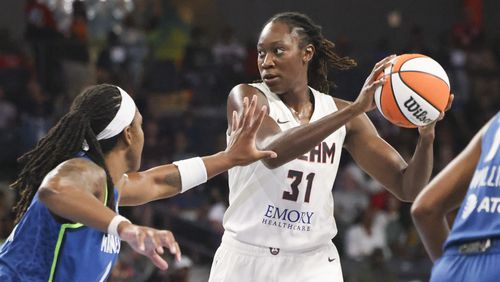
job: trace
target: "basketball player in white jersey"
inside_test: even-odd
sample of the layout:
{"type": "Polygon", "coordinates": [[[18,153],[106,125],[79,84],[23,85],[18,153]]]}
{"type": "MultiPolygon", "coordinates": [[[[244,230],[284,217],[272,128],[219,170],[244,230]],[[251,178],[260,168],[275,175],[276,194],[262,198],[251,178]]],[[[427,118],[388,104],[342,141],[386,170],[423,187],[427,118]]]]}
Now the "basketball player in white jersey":
{"type": "Polygon", "coordinates": [[[384,185],[389,191],[404,201],[412,201],[430,178],[433,160],[434,124],[419,129],[420,137],[413,157],[409,163],[405,162],[398,152],[381,138],[371,122],[364,113],[375,108],[373,97],[375,88],[385,80],[375,80],[378,74],[389,65],[394,56],[388,57],[377,63],[365,83],[356,101],[351,103],[326,95],[328,88],[327,72],[329,67],[347,69],[356,65],[353,60],[337,56],[333,51],[334,44],[322,36],[320,27],[314,24],[307,16],[296,13],[284,13],[273,16],[263,28],[257,45],[258,53],[258,66],[263,82],[254,84],[241,84],[233,88],[229,96],[227,109],[229,126],[232,112],[242,110],[244,97],[258,95],[259,106],[268,106],[268,114],[257,134],[258,148],[276,151],[279,157],[255,163],[245,167],[235,167],[229,171],[229,207],[225,215],[223,223],[225,230],[220,248],[216,252],[210,275],[210,282],[343,281],[338,253],[331,240],[337,233],[333,212],[333,199],[331,191],[337,173],[342,147],[346,148],[361,168],[384,185]]]}

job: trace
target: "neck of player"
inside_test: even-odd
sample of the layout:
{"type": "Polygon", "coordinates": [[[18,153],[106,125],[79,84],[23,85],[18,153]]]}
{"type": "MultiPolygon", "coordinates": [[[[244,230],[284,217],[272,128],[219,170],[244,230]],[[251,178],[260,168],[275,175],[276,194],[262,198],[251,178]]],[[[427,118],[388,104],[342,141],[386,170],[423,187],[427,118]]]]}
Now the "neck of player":
{"type": "Polygon", "coordinates": [[[310,109],[312,105],[311,93],[309,88],[306,83],[302,87],[298,88],[286,93],[279,95],[280,99],[293,111],[296,113],[301,113],[305,111],[310,109]]]}
{"type": "Polygon", "coordinates": [[[128,163],[126,160],[125,151],[121,150],[111,150],[110,152],[105,155],[105,162],[108,169],[110,175],[113,181],[113,183],[117,184],[120,179],[122,178],[123,174],[129,171],[128,163]]]}

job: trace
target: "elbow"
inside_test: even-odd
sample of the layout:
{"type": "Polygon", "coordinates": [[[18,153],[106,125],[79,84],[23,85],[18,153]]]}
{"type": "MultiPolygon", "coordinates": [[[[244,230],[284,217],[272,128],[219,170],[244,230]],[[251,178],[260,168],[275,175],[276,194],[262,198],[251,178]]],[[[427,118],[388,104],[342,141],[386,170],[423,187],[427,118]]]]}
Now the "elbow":
{"type": "Polygon", "coordinates": [[[431,207],[431,205],[424,203],[421,201],[417,201],[415,202],[414,202],[411,208],[411,215],[414,220],[419,220],[421,219],[430,217],[436,214],[437,209],[435,207],[431,207]]]}

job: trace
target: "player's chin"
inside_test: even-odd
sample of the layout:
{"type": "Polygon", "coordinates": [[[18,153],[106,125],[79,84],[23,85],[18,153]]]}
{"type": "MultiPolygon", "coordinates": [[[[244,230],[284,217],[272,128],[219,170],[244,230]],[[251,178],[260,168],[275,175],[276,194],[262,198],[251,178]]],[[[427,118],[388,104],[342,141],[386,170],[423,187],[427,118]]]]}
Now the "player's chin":
{"type": "Polygon", "coordinates": [[[272,92],[276,94],[281,94],[285,92],[285,88],[283,84],[278,82],[279,81],[270,81],[264,80],[264,82],[271,91],[272,92]]]}

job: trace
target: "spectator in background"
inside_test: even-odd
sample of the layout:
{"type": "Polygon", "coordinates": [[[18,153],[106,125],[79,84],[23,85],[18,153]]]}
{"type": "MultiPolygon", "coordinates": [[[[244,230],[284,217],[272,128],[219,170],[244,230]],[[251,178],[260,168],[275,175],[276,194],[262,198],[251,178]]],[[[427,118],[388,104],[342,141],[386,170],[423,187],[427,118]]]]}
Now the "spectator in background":
{"type": "Polygon", "coordinates": [[[364,185],[366,184],[361,169],[357,167],[354,163],[350,162],[344,166],[339,175],[336,188],[332,191],[336,200],[334,208],[337,222],[340,226],[348,226],[353,224],[355,220],[361,213],[364,210],[369,206],[369,194],[364,185]]]}
{"type": "Polygon", "coordinates": [[[226,69],[235,73],[242,73],[243,69],[243,62],[246,57],[246,50],[244,46],[234,37],[233,30],[230,26],[225,26],[222,31],[219,39],[214,45],[212,49],[213,54],[216,64],[220,67],[226,69]]]}
{"type": "Polygon", "coordinates": [[[234,85],[240,82],[244,77],[244,63],[246,56],[246,48],[234,37],[233,30],[230,26],[227,26],[222,29],[220,37],[213,46],[212,51],[217,69],[218,77],[218,93],[220,93],[219,97],[220,102],[223,102],[226,97],[226,95],[234,85]]]}
{"type": "Polygon", "coordinates": [[[144,31],[137,27],[136,23],[132,15],[128,15],[124,21],[123,30],[120,35],[120,42],[124,47],[126,52],[127,60],[127,70],[129,79],[128,83],[130,83],[133,89],[135,89],[140,86],[141,81],[144,69],[143,64],[148,52],[146,40],[146,36],[144,31]]]}
{"type": "Polygon", "coordinates": [[[167,163],[171,160],[170,156],[172,156],[172,148],[170,138],[161,132],[158,121],[152,117],[145,121],[144,128],[145,135],[147,138],[145,141],[143,153],[143,168],[151,167],[159,165],[162,163],[167,163]],[[158,154],[158,152],[162,152],[162,154],[158,154]]]}
{"type": "Polygon", "coordinates": [[[127,52],[125,47],[120,43],[118,35],[113,31],[109,31],[107,38],[107,44],[101,51],[98,56],[96,66],[97,74],[97,79],[98,83],[111,83],[120,84],[123,82],[128,81],[124,70],[127,66],[127,52]]]}
{"type": "Polygon", "coordinates": [[[57,82],[60,71],[58,48],[58,44],[62,37],[57,28],[53,13],[46,4],[39,0],[27,0],[25,8],[25,17],[26,27],[24,36],[31,48],[35,63],[35,70],[39,81],[43,87],[52,90],[60,88],[60,83],[57,82]]]}
{"type": "Polygon", "coordinates": [[[367,259],[378,247],[386,252],[387,244],[386,246],[385,226],[375,224],[375,218],[377,215],[377,211],[373,207],[369,207],[363,212],[358,220],[358,223],[354,225],[347,230],[346,241],[346,252],[348,257],[354,260],[361,261],[367,259]]]}
{"type": "Polygon", "coordinates": [[[467,69],[469,73],[471,86],[471,98],[479,107],[479,114],[477,122],[480,124],[485,122],[489,117],[493,116],[500,107],[500,85],[500,81],[498,75],[498,67],[496,63],[495,56],[490,46],[486,44],[486,38],[484,33],[480,33],[471,43],[470,50],[467,57],[467,69]],[[493,94],[497,92],[497,96],[493,94]]]}
{"type": "Polygon", "coordinates": [[[73,7],[73,12],[70,26],[63,50],[64,54],[62,65],[64,76],[65,87],[67,96],[62,106],[66,108],[73,99],[83,88],[92,84],[95,82],[93,71],[91,66],[89,65],[90,59],[88,41],[87,15],[85,2],[81,0],[77,0],[72,3],[73,7]]]}
{"type": "Polygon", "coordinates": [[[415,25],[410,29],[408,41],[407,41],[406,45],[403,50],[402,53],[415,53],[427,55],[432,57],[432,51],[427,44],[424,33],[422,27],[415,25]]]}
{"type": "Polygon", "coordinates": [[[216,78],[213,67],[214,65],[214,61],[212,53],[205,30],[201,27],[197,26],[192,29],[190,35],[190,41],[186,47],[184,59],[182,66],[183,78],[185,85],[193,91],[193,104],[198,105],[203,105],[210,104],[211,102],[215,87],[216,78]]]}
{"type": "Polygon", "coordinates": [[[401,218],[402,216],[400,211],[401,207],[401,202],[395,197],[391,194],[387,194],[386,205],[385,220],[386,218],[385,225],[386,241],[389,248],[393,257],[395,256],[398,257],[402,256],[404,252],[404,243],[406,239],[406,233],[403,225],[401,222],[401,218]]]}
{"type": "Polygon", "coordinates": [[[51,11],[46,4],[41,1],[37,0],[27,0],[25,8],[25,19],[26,25],[25,36],[27,40],[40,39],[45,39],[50,36],[54,35],[54,32],[56,32],[56,24],[53,15],[51,11]]]}
{"type": "Polygon", "coordinates": [[[27,86],[27,93],[26,101],[23,105],[24,110],[20,115],[20,134],[22,147],[22,151],[24,152],[35,146],[38,141],[46,134],[52,125],[52,103],[39,84],[36,80],[32,79],[27,86]]]}
{"type": "MultiPolygon", "coordinates": [[[[224,214],[227,208],[227,205],[225,201],[225,197],[222,196],[221,191],[222,190],[220,186],[210,188],[211,201],[211,205],[208,212],[207,218],[211,228],[214,233],[218,235],[219,241],[222,236],[224,232],[223,224],[223,220],[224,214]]],[[[217,246],[218,244],[221,242],[217,242],[217,246]]]]}
{"type": "Polygon", "coordinates": [[[12,128],[17,124],[15,124],[17,117],[18,112],[17,108],[13,103],[6,99],[5,93],[4,89],[0,86],[0,130],[7,130],[12,128]]]}
{"type": "Polygon", "coordinates": [[[205,30],[199,26],[197,26],[192,28],[190,35],[190,40],[185,50],[185,55],[183,63],[183,70],[186,72],[200,72],[209,67],[213,64],[213,57],[205,30]]]}

